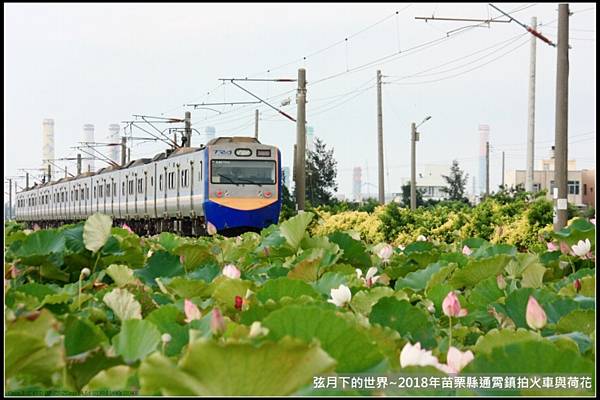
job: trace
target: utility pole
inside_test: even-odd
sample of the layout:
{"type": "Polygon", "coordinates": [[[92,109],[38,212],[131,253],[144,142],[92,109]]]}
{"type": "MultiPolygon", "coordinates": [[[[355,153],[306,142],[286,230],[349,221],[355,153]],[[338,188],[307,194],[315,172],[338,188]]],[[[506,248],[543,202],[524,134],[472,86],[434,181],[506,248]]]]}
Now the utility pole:
{"type": "MultiPolygon", "coordinates": [[[[530,45],[530,57],[529,80],[528,107],[528,125],[527,148],[527,162],[526,169],[525,190],[529,192],[533,192],[534,166],[534,149],[535,141],[534,137],[535,121],[535,89],[536,67],[536,36],[532,35],[530,45]]],[[[537,27],[537,17],[531,17],[531,26],[534,31],[537,27]]]]}
{"type": "Polygon", "coordinates": [[[568,49],[569,45],[569,8],[568,4],[559,4],[558,17],[557,56],[556,91],[555,126],[555,180],[558,191],[558,196],[555,200],[555,209],[556,216],[554,220],[554,230],[558,231],[566,225],[567,219],[567,176],[568,172],[567,168],[568,150],[568,85],[569,63],[568,49]]]}
{"type": "Polygon", "coordinates": [[[305,165],[306,161],[305,157],[306,149],[306,110],[305,106],[306,102],[306,72],[304,68],[300,68],[298,71],[297,107],[297,118],[296,122],[297,134],[297,159],[296,163],[297,168],[296,177],[296,198],[298,211],[303,213],[305,206],[305,165]]]}
{"type": "Polygon", "coordinates": [[[381,71],[377,69],[377,117],[378,139],[378,179],[379,199],[379,203],[384,204],[385,200],[384,175],[383,148],[383,138],[382,115],[382,106],[381,71]]]}
{"type": "Polygon", "coordinates": [[[489,196],[489,142],[490,141],[486,142],[486,197],[489,196]]]}
{"type": "Polygon", "coordinates": [[[411,125],[411,187],[410,198],[411,210],[416,210],[416,142],[418,139],[417,135],[416,126],[414,122],[411,125]]]}
{"type": "Polygon", "coordinates": [[[502,172],[501,177],[502,175],[501,184],[504,189],[505,179],[505,153],[506,152],[502,151],[502,172]]]}
{"type": "Polygon", "coordinates": [[[259,140],[258,139],[258,127],[259,115],[259,111],[257,108],[255,111],[255,139],[259,140]]]}
{"type": "Polygon", "coordinates": [[[192,133],[191,128],[191,112],[187,111],[185,113],[185,134],[186,140],[185,147],[191,147],[191,137],[192,133]]]}
{"type": "Polygon", "coordinates": [[[127,149],[126,142],[126,138],[124,135],[121,139],[121,166],[125,166],[127,162],[126,161],[126,153],[127,149]]]}
{"type": "Polygon", "coordinates": [[[81,175],[82,169],[82,158],[80,153],[78,153],[77,156],[77,176],[81,175]]]}

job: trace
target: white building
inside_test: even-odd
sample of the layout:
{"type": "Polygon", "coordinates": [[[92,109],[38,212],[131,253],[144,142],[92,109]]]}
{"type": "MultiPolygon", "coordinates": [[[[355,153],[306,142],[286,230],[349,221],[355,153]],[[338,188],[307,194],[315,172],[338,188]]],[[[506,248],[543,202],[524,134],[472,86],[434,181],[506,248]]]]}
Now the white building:
{"type": "MultiPolygon", "coordinates": [[[[442,175],[450,175],[450,166],[446,165],[437,165],[431,164],[427,165],[417,166],[416,177],[416,184],[417,188],[422,194],[423,200],[443,200],[448,198],[448,194],[443,192],[442,189],[447,187],[447,183],[442,175]]],[[[403,186],[410,183],[410,178],[402,178],[402,184],[403,186]]]]}

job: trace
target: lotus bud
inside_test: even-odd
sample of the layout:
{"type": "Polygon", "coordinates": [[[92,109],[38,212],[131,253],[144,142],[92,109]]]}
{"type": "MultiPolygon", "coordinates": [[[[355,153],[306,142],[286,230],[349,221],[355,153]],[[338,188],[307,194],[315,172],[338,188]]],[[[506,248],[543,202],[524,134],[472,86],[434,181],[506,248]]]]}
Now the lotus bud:
{"type": "Polygon", "coordinates": [[[467,246],[465,244],[462,250],[462,253],[467,256],[468,256],[472,254],[472,250],[467,246]]]}
{"type": "Polygon", "coordinates": [[[384,244],[379,250],[377,254],[384,262],[389,260],[393,253],[393,249],[391,245],[387,244],[384,244]]]}
{"type": "Polygon", "coordinates": [[[497,283],[498,287],[500,290],[504,290],[505,289],[507,285],[506,281],[503,276],[504,275],[498,275],[497,278],[497,283]]]}
{"type": "Polygon", "coordinates": [[[210,327],[211,325],[211,330],[214,335],[221,334],[225,332],[225,321],[223,316],[218,308],[214,308],[212,311],[211,320],[210,327]]]}
{"type": "Polygon", "coordinates": [[[456,294],[451,290],[447,295],[442,304],[442,307],[444,314],[450,317],[461,317],[467,315],[467,310],[461,307],[459,300],[456,294]]]}
{"type": "Polygon", "coordinates": [[[560,249],[554,242],[547,242],[547,250],[551,252],[556,251],[560,249]]]}
{"type": "Polygon", "coordinates": [[[582,287],[580,279],[576,279],[573,283],[573,286],[578,294],[582,287]]]}
{"type": "Polygon", "coordinates": [[[231,279],[239,279],[241,274],[239,269],[237,269],[233,264],[229,264],[224,267],[222,272],[224,276],[225,276],[231,279]]]}
{"type": "Polygon", "coordinates": [[[90,269],[88,268],[83,268],[80,273],[80,276],[83,278],[87,278],[91,273],[90,269]]]}
{"type": "Polygon", "coordinates": [[[122,226],[122,228],[126,230],[130,233],[134,233],[134,232],[128,225],[124,223],[122,226]]]}
{"type": "Polygon", "coordinates": [[[200,319],[201,317],[201,313],[197,306],[189,300],[185,298],[184,303],[184,312],[186,316],[185,323],[189,323],[194,320],[200,319]]]}
{"type": "Polygon", "coordinates": [[[571,250],[569,246],[566,242],[561,241],[560,244],[560,250],[563,254],[568,255],[570,254],[571,250]]]}
{"type": "Polygon", "coordinates": [[[533,296],[529,296],[529,298],[526,310],[526,321],[529,327],[537,330],[542,328],[546,325],[547,321],[546,313],[533,296]]]}
{"type": "Polygon", "coordinates": [[[167,333],[164,333],[161,337],[162,342],[166,344],[167,343],[169,343],[172,339],[171,335],[167,333]]]}
{"type": "Polygon", "coordinates": [[[237,310],[242,310],[243,300],[241,296],[237,295],[236,297],[235,295],[235,303],[234,305],[237,310]]]}
{"type": "Polygon", "coordinates": [[[217,230],[215,226],[211,222],[207,221],[206,225],[207,233],[212,236],[213,235],[217,233],[217,230]]]}

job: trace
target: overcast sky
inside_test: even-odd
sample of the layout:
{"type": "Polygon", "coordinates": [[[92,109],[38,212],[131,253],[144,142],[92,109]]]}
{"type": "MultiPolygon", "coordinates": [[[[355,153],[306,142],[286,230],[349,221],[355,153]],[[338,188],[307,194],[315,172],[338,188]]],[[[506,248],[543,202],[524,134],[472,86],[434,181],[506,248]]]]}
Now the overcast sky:
{"type": "MultiPolygon", "coordinates": [[[[377,126],[375,77],[377,68],[383,73],[383,120],[387,192],[399,192],[402,180],[410,176],[410,125],[431,114],[432,118],[420,128],[421,138],[417,145],[418,171],[427,164],[450,164],[455,158],[471,177],[478,176],[479,124],[489,124],[491,149],[490,178],[492,190],[501,182],[501,151],[506,150],[506,170],[525,168],[530,37],[518,23],[492,23],[490,27],[470,27],[464,22],[415,20],[417,16],[489,19],[500,15],[485,3],[451,4],[370,3],[290,4],[4,4],[4,176],[23,175],[17,169],[41,167],[43,118],[55,120],[55,158],[75,156],[76,150],[69,148],[83,139],[83,124],[95,124],[96,140],[106,140],[109,124],[132,119],[132,114],[183,117],[185,103],[245,101],[255,100],[231,84],[221,85],[218,78],[297,78],[297,68],[307,68],[307,122],[334,153],[338,163],[338,191],[349,197],[352,193],[352,168],[363,167],[364,192],[377,193],[377,126]]],[[[572,3],[569,96],[569,159],[576,159],[579,168],[595,168],[596,104],[596,8],[595,3],[572,3]]],[[[555,134],[556,49],[537,41],[536,124],[536,161],[547,157],[555,134]]],[[[255,105],[212,107],[223,113],[205,109],[192,111],[193,127],[203,133],[206,126],[214,126],[218,136],[253,135],[255,105]]],[[[281,147],[283,166],[291,166],[296,133],[295,124],[261,103],[260,141],[281,147]]],[[[499,7],[526,24],[536,15],[541,32],[556,42],[557,3],[498,3],[499,7]]],[[[289,96],[292,102],[282,110],[296,116],[295,83],[246,82],[241,85],[278,106],[289,96]]],[[[131,158],[153,155],[165,148],[159,143],[148,142],[134,145],[131,158]]],[[[197,145],[203,138],[195,134],[192,144],[197,145]]],[[[66,164],[74,171],[75,163],[66,164]]]]}

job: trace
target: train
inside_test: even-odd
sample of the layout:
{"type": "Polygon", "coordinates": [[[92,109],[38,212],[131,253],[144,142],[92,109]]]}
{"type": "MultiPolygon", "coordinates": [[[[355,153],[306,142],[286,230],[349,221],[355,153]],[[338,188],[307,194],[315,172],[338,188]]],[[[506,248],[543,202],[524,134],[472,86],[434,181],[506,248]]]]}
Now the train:
{"type": "Polygon", "coordinates": [[[96,212],[111,216],[116,227],[125,224],[138,234],[152,235],[166,231],[188,236],[202,236],[213,232],[238,234],[245,231],[258,231],[272,224],[278,223],[282,200],[281,152],[277,147],[260,143],[255,137],[233,137],[218,137],[199,147],[182,147],[161,152],[152,158],[141,158],[120,166],[113,165],[94,172],[82,173],[74,177],[66,177],[56,181],[37,184],[16,194],[15,219],[29,227],[37,225],[42,228],[56,227],[64,224],[80,222],[96,212]]]}

